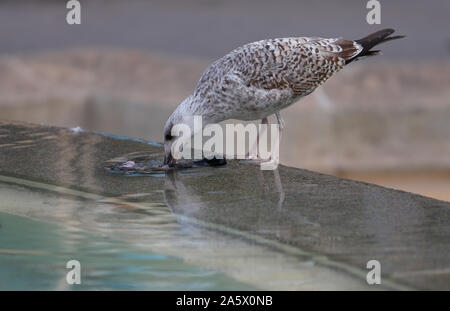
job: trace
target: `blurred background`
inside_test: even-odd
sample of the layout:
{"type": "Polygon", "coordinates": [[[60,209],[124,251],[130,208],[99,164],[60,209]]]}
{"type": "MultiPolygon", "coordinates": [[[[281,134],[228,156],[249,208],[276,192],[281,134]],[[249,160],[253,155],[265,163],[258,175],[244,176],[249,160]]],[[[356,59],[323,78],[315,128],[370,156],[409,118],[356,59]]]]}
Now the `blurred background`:
{"type": "Polygon", "coordinates": [[[366,1],[359,0],[327,1],[301,1],[185,0],[153,1],[81,0],[81,25],[67,25],[66,20],[66,0],[13,1],[1,0],[0,7],[0,119],[17,120],[68,127],[80,126],[84,129],[161,141],[164,123],[176,106],[192,92],[200,76],[210,63],[238,46],[261,39],[294,36],[344,37],[348,39],[357,39],[381,28],[391,27],[408,38],[381,46],[384,55],[362,60],[344,69],[313,94],[283,111],[286,126],[280,151],[282,164],[374,183],[450,201],[450,2],[446,0],[415,0],[381,1],[381,25],[368,25],[366,21],[366,1]]]}

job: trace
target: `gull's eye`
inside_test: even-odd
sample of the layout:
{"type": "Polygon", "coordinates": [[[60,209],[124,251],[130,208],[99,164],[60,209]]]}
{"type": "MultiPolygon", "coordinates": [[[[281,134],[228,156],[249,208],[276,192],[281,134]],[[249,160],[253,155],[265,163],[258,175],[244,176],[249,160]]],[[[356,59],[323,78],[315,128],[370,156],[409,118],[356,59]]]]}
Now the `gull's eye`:
{"type": "Polygon", "coordinates": [[[172,140],[172,135],[169,133],[165,135],[165,140],[168,141],[172,140]]]}

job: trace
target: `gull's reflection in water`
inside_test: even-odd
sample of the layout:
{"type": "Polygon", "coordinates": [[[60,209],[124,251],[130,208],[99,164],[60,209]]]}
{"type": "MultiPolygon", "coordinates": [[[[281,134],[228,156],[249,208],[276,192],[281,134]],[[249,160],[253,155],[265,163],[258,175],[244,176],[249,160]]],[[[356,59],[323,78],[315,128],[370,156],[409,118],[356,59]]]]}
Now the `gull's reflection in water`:
{"type": "Polygon", "coordinates": [[[167,205],[175,215],[189,216],[199,220],[227,225],[233,227],[248,227],[249,223],[252,230],[260,232],[269,230],[278,237],[283,213],[282,209],[285,198],[285,194],[278,169],[273,171],[261,171],[258,167],[238,166],[238,169],[218,168],[206,169],[189,173],[175,170],[166,172],[164,190],[164,199],[167,205]]]}
{"type": "MultiPolygon", "coordinates": [[[[279,198],[277,206],[280,210],[282,208],[285,197],[285,193],[282,185],[280,176],[279,171],[280,170],[277,169],[273,170],[273,179],[275,187],[277,193],[279,193],[279,198]]],[[[265,189],[270,191],[269,185],[264,178],[263,172],[260,170],[258,170],[258,176],[259,182],[262,187],[265,187],[265,189]]]]}

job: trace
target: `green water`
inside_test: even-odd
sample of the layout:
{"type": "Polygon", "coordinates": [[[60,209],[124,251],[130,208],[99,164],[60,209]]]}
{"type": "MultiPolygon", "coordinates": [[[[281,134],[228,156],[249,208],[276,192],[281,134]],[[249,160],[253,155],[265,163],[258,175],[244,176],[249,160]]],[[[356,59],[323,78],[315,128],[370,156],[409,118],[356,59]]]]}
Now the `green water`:
{"type": "Polygon", "coordinates": [[[223,290],[227,289],[240,290],[253,289],[249,286],[236,281],[218,272],[185,263],[179,258],[162,254],[157,254],[132,247],[130,244],[113,239],[88,234],[82,231],[65,229],[61,226],[20,216],[0,212],[0,290],[138,290],[223,290]],[[66,280],[66,276],[69,271],[66,267],[66,262],[73,259],[78,260],[81,265],[81,284],[69,285],[66,280]]]}

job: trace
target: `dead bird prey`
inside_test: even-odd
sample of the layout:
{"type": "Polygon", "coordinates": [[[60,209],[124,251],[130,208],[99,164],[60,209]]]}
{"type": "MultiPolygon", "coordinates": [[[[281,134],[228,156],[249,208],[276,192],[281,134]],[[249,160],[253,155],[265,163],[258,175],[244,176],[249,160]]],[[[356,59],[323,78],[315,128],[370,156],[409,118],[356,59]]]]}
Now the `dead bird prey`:
{"type": "Polygon", "coordinates": [[[346,40],[338,38],[327,39],[316,37],[296,37],[271,39],[250,43],[236,49],[210,65],[201,77],[192,95],[188,97],[179,105],[166,122],[164,130],[165,163],[172,167],[176,162],[172,155],[171,148],[176,136],[172,136],[172,127],[176,124],[185,124],[193,128],[193,116],[202,116],[203,128],[208,124],[220,122],[229,119],[235,119],[247,121],[261,119],[263,123],[268,123],[267,117],[275,113],[282,135],[283,121],[279,111],[289,106],[301,98],[310,94],[335,73],[348,64],[362,57],[377,55],[380,51],[371,49],[378,44],[404,37],[402,36],[389,36],[395,31],[391,29],[383,29],[358,40],[346,40]]]}

